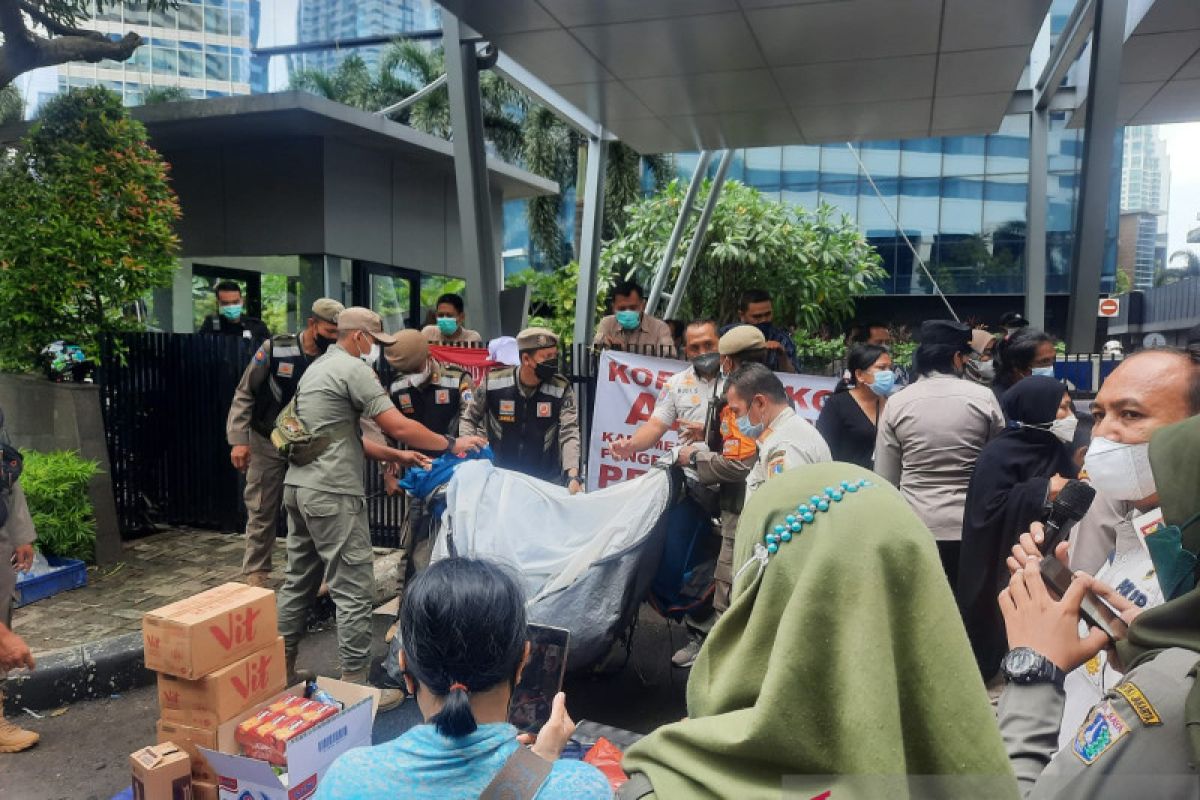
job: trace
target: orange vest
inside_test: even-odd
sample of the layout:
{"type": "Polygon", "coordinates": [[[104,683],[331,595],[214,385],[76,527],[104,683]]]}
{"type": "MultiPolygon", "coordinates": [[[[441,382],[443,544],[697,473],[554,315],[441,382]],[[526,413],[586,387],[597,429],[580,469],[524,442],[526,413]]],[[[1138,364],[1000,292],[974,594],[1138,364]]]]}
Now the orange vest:
{"type": "Polygon", "coordinates": [[[756,440],[745,436],[740,431],[736,423],[736,416],[729,405],[724,405],[720,414],[720,431],[722,442],[722,455],[728,459],[740,461],[755,457],[757,451],[756,440]]]}

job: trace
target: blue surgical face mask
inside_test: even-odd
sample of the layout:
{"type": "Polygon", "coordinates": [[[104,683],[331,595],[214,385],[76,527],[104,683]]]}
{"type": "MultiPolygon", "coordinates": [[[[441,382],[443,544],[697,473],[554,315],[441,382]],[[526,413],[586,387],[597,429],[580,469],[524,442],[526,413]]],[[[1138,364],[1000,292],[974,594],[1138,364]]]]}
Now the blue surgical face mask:
{"type": "Polygon", "coordinates": [[[450,317],[438,317],[436,324],[441,334],[448,336],[455,334],[458,330],[458,322],[456,318],[450,317]]]}
{"type": "Polygon", "coordinates": [[[894,371],[890,370],[880,370],[874,374],[874,382],[868,385],[871,391],[878,396],[883,397],[887,397],[894,393],[895,389],[896,376],[894,371]]]}
{"type": "Polygon", "coordinates": [[[240,303],[238,304],[221,306],[219,309],[220,314],[225,317],[232,320],[237,320],[242,315],[243,307],[240,303]]]}
{"type": "Polygon", "coordinates": [[[1032,376],[1038,376],[1054,378],[1055,376],[1055,369],[1053,365],[1049,366],[1032,368],[1032,376]]]}
{"type": "Polygon", "coordinates": [[[754,424],[750,422],[748,410],[746,415],[741,416],[736,419],[737,426],[740,433],[747,438],[756,439],[760,436],[765,428],[765,423],[754,424]]]}
{"type": "Polygon", "coordinates": [[[627,330],[633,330],[637,328],[640,322],[640,312],[632,310],[622,310],[615,313],[616,320],[622,329],[627,330]]]}

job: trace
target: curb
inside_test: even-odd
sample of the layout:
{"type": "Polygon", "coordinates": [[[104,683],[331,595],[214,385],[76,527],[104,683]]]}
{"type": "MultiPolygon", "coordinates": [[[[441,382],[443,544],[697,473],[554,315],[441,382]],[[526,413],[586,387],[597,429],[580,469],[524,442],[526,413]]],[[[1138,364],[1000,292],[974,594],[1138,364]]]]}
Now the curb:
{"type": "MultiPolygon", "coordinates": [[[[103,698],[153,684],[156,675],[144,667],[143,637],[139,631],[117,636],[48,652],[39,656],[36,670],[10,672],[6,682],[0,681],[5,693],[4,712],[11,716],[26,708],[36,711],[52,709],[83,700],[103,698]]],[[[400,550],[375,555],[375,604],[379,605],[395,597],[398,592],[398,575],[403,554],[400,550]]]]}

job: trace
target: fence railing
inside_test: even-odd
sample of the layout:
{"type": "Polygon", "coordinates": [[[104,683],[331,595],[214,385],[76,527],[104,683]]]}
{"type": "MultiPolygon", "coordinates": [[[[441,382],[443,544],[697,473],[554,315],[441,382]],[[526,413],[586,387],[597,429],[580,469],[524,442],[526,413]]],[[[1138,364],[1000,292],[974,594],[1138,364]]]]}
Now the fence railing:
{"type": "MultiPolygon", "coordinates": [[[[241,477],[230,463],[224,427],[234,391],[254,351],[253,343],[240,338],[189,334],[137,333],[103,339],[96,379],[99,383],[118,515],[123,534],[132,537],[162,524],[241,531],[245,519],[241,477]]],[[[595,403],[599,349],[576,345],[562,350],[559,370],[572,382],[580,408],[585,462],[595,403]]],[[[379,546],[398,546],[404,510],[403,495],[387,496],[379,468],[368,462],[365,487],[373,542],[379,546]]],[[[1058,362],[1058,376],[1070,380],[1083,392],[1092,392],[1120,361],[1091,355],[1071,356],[1058,362]]],[[[807,373],[840,376],[845,362],[833,361],[825,364],[805,363],[807,373]]],[[[642,355],[678,358],[674,353],[654,347],[628,348],[642,355]]],[[[380,370],[388,377],[386,364],[380,370]]]]}

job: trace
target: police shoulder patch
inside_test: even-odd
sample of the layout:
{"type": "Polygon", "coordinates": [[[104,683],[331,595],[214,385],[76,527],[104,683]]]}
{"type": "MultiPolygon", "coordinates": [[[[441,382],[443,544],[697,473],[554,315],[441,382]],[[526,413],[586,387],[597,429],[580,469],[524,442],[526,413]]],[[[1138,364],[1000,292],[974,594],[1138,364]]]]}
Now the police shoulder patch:
{"type": "Polygon", "coordinates": [[[268,360],[270,356],[270,350],[269,343],[265,342],[256,352],[254,358],[255,363],[262,364],[268,360]]]}
{"type": "Polygon", "coordinates": [[[1072,751],[1086,765],[1091,765],[1121,738],[1130,732],[1129,727],[1108,702],[1104,702],[1094,707],[1079,729],[1072,744],[1072,751]]]}

